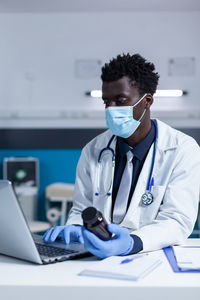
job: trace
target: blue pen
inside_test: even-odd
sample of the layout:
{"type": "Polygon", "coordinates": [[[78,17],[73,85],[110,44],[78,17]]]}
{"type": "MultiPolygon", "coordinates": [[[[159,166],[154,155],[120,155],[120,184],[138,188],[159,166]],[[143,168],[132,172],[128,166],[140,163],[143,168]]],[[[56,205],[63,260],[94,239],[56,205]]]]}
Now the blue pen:
{"type": "Polygon", "coordinates": [[[134,260],[135,259],[128,259],[128,258],[124,260],[119,263],[122,264],[128,263],[134,260]]]}
{"type": "Polygon", "coordinates": [[[120,264],[123,264],[128,263],[132,261],[143,257],[148,255],[148,253],[147,253],[143,255],[139,255],[135,257],[130,259],[128,258],[125,259],[120,262],[120,264]]]}
{"type": "Polygon", "coordinates": [[[150,193],[151,191],[151,190],[154,185],[154,177],[152,177],[150,187],[150,193]]]}

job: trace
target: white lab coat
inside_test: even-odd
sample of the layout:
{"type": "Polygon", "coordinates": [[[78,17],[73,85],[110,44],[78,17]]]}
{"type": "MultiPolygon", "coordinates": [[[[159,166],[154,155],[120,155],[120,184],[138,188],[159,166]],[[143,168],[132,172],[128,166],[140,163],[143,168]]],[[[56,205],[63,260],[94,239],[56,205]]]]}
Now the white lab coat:
{"type": "MultiPolygon", "coordinates": [[[[129,208],[124,219],[120,225],[129,229],[130,233],[138,235],[143,242],[143,251],[149,251],[159,249],[170,245],[179,244],[191,234],[197,216],[200,191],[200,148],[194,139],[172,128],[163,122],[156,120],[158,127],[158,136],[155,163],[153,172],[154,184],[152,191],[154,198],[153,204],[144,207],[141,203],[141,196],[145,192],[150,171],[153,151],[153,144],[151,147],[145,161],[136,185],[129,208]]],[[[107,130],[88,143],[83,149],[77,168],[73,207],[70,212],[67,224],[82,224],[81,211],[89,206],[93,206],[102,212],[109,224],[111,221],[111,214],[112,196],[95,196],[96,188],[95,180],[97,165],[97,160],[101,149],[106,147],[112,135],[111,131],[107,130]]],[[[111,155],[104,155],[102,160],[107,176],[111,176],[111,155]]],[[[116,137],[110,146],[115,150],[116,142],[116,137]]],[[[106,180],[106,174],[103,179],[106,180]]]]}

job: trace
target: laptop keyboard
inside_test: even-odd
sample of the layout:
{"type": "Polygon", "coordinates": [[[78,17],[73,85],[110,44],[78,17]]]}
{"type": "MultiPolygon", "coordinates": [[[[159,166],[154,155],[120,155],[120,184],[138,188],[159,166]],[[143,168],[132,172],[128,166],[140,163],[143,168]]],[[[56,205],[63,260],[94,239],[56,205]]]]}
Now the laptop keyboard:
{"type": "Polygon", "coordinates": [[[55,247],[54,247],[47,245],[43,245],[36,243],[36,246],[40,255],[50,257],[55,257],[68,255],[74,253],[78,252],[76,251],[63,249],[55,247]]]}

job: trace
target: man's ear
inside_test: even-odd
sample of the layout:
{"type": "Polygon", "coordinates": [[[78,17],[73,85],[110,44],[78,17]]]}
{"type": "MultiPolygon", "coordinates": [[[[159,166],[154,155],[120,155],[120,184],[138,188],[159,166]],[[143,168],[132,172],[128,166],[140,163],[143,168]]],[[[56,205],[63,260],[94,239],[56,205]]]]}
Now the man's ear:
{"type": "Polygon", "coordinates": [[[145,98],[146,101],[145,106],[146,109],[149,109],[151,105],[152,105],[154,100],[153,101],[153,96],[149,93],[148,93],[145,98]]]}

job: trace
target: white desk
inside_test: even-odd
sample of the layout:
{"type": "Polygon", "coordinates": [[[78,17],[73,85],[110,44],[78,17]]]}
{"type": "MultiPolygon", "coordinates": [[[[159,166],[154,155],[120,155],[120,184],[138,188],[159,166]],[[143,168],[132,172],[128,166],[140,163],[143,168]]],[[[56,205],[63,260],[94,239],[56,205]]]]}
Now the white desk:
{"type": "Polygon", "coordinates": [[[28,221],[28,225],[31,232],[34,233],[42,232],[46,231],[51,228],[51,224],[47,222],[35,221],[28,221]]]}
{"type": "MultiPolygon", "coordinates": [[[[78,300],[93,300],[108,300],[141,300],[145,299],[154,300],[186,300],[200,299],[200,273],[173,273],[162,251],[159,252],[163,258],[163,262],[161,266],[156,269],[146,277],[138,282],[77,276],[78,273],[92,263],[96,258],[92,257],[79,260],[68,261],[60,263],[48,265],[37,265],[0,255],[0,300],[38,300],[42,299],[53,300],[57,299],[78,300]]],[[[186,244],[195,245],[200,245],[200,239],[189,239],[186,244]]]]}

